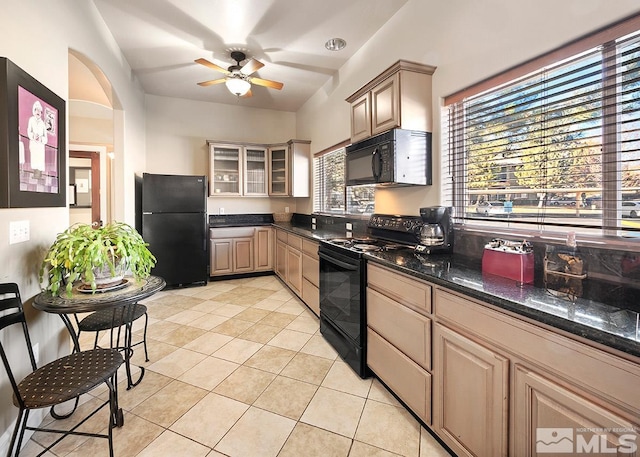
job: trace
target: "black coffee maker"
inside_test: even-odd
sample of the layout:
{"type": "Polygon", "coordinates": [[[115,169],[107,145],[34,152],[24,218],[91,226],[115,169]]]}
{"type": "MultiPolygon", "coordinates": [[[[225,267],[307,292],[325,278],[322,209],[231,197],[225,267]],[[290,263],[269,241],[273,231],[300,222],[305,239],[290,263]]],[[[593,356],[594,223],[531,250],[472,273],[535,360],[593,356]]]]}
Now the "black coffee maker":
{"type": "Polygon", "coordinates": [[[453,251],[454,232],[452,219],[453,211],[452,207],[437,206],[435,207],[426,207],[420,209],[420,213],[423,223],[419,237],[419,244],[415,247],[416,252],[429,254],[434,253],[448,253],[453,251]]]}

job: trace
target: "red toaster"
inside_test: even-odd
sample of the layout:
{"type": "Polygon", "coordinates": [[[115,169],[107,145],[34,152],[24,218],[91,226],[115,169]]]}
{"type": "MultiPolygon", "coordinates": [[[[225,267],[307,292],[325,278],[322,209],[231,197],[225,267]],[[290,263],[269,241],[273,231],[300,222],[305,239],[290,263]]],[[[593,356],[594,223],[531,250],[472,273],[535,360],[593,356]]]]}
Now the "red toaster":
{"type": "Polygon", "coordinates": [[[482,270],[483,274],[491,274],[503,277],[527,284],[534,282],[534,254],[531,245],[526,242],[514,242],[502,240],[494,240],[485,246],[482,258],[482,270]]]}

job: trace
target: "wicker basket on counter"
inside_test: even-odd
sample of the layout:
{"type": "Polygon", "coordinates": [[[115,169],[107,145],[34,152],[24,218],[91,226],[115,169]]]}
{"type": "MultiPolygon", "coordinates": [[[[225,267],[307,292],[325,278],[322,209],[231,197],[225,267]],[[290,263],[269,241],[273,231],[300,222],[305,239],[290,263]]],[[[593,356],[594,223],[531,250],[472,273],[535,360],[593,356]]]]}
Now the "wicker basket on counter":
{"type": "Polygon", "coordinates": [[[277,222],[290,222],[293,215],[293,213],[289,212],[275,212],[274,214],[273,212],[274,221],[277,222]]]}

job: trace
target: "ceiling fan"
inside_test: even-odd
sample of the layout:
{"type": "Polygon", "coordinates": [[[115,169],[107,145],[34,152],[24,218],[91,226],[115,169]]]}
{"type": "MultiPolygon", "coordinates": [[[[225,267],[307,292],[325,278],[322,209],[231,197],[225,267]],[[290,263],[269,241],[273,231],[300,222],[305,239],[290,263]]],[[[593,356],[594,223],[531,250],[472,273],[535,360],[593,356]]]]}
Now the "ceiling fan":
{"type": "Polygon", "coordinates": [[[230,92],[237,96],[241,96],[248,97],[252,95],[251,90],[251,84],[262,86],[279,90],[283,88],[283,83],[249,76],[264,66],[261,62],[252,58],[243,66],[239,63],[247,59],[245,53],[240,51],[233,51],[230,55],[232,59],[236,61],[236,65],[232,65],[225,69],[203,58],[196,59],[195,62],[225,74],[225,78],[210,80],[197,83],[199,85],[204,87],[221,83],[225,83],[230,92]]]}

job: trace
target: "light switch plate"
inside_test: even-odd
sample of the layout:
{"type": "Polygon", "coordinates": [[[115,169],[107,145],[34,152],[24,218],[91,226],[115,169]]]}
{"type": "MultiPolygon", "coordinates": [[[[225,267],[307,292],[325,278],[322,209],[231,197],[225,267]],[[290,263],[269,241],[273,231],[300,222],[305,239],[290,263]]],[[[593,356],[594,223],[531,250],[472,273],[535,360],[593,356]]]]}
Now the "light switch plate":
{"type": "Polygon", "coordinates": [[[27,241],[30,239],[30,226],[28,220],[24,220],[22,221],[11,221],[9,229],[9,244],[15,244],[27,241]]]}

